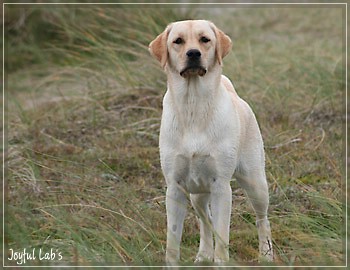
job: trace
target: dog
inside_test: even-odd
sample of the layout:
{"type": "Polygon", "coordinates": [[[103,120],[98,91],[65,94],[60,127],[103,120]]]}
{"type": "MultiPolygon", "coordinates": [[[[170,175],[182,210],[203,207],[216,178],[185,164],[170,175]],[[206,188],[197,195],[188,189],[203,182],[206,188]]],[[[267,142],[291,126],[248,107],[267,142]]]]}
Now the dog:
{"type": "Polygon", "coordinates": [[[229,261],[229,234],[232,199],[231,180],[234,176],[240,185],[246,192],[256,213],[256,223],[258,231],[260,257],[267,261],[273,261],[273,253],[270,226],[267,216],[269,196],[265,172],[265,162],[263,142],[257,121],[249,105],[238,96],[230,80],[222,74],[223,59],[231,49],[231,39],[211,22],[204,20],[187,20],[172,23],[149,44],[149,51],[160,63],[167,75],[167,90],[164,96],[159,140],[161,167],[167,184],[166,199],[167,227],[166,262],[175,265],[180,259],[180,245],[188,200],[190,200],[199,218],[200,228],[200,240],[199,249],[195,262],[213,261],[217,263],[224,263],[229,261]]]}

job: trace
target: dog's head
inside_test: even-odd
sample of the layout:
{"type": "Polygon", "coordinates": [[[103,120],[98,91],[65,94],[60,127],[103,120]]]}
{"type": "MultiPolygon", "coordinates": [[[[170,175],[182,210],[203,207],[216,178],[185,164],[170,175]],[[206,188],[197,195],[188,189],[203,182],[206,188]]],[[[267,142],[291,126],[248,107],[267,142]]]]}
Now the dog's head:
{"type": "Polygon", "coordinates": [[[151,53],[161,64],[164,69],[167,65],[172,70],[179,73],[182,77],[186,78],[190,76],[204,76],[209,69],[217,64],[222,65],[222,59],[227,55],[231,48],[231,39],[220,30],[211,22],[204,20],[189,20],[187,21],[181,21],[172,23],[159,35],[150,43],[149,48],[151,53]]]}

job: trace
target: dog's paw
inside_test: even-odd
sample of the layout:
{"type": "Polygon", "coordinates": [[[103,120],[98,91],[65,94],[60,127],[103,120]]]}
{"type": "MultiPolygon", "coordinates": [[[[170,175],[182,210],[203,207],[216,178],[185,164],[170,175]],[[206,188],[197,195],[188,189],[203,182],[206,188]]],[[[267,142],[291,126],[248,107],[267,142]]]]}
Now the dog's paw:
{"type": "Polygon", "coordinates": [[[265,263],[272,262],[274,261],[274,257],[272,252],[267,253],[261,254],[260,255],[258,261],[261,263],[267,262],[265,263]]]}
{"type": "Polygon", "coordinates": [[[227,264],[229,260],[227,259],[218,258],[214,258],[214,263],[219,266],[223,266],[227,264]]]}
{"type": "Polygon", "coordinates": [[[272,242],[268,236],[267,240],[261,243],[260,244],[260,254],[259,261],[262,262],[272,262],[274,259],[273,253],[272,242]]]}
{"type": "Polygon", "coordinates": [[[197,263],[209,262],[213,262],[213,255],[212,255],[208,253],[203,252],[199,252],[201,253],[198,253],[194,262],[197,263]]]}
{"type": "Polygon", "coordinates": [[[228,247],[225,247],[220,249],[220,248],[215,250],[214,256],[214,260],[215,264],[219,265],[223,265],[227,263],[229,260],[229,252],[228,247]]]}

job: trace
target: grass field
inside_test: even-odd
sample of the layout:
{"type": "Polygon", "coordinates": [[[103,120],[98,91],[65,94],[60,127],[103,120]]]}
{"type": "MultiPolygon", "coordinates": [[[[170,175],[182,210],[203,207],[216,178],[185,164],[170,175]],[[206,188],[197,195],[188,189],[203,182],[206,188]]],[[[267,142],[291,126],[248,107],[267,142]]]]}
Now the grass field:
{"type": "MultiPolygon", "coordinates": [[[[345,14],[341,7],[287,6],[205,8],[201,7],[186,9],[182,7],[161,8],[147,7],[50,7],[32,6],[20,7],[6,5],[5,9],[7,154],[6,158],[5,265],[16,265],[16,261],[8,259],[12,251],[35,250],[36,260],[27,260],[26,265],[164,265],[166,233],[165,200],[165,184],[161,173],[158,152],[158,136],[161,112],[161,102],[166,86],[166,77],[157,63],[148,53],[148,43],[172,21],[191,18],[203,18],[211,20],[233,39],[233,51],[224,59],[224,73],[231,78],[239,95],[251,105],[258,118],[265,144],[267,173],[270,191],[270,219],[277,265],[344,265],[345,261],[345,181],[344,157],[345,93],[345,68],[343,40],[343,23],[345,14]],[[40,251],[51,252],[57,253],[54,259],[38,259],[40,251]]],[[[243,192],[233,179],[233,210],[231,222],[230,255],[232,265],[257,265],[258,242],[254,213],[243,192]]],[[[182,250],[182,259],[185,264],[192,264],[199,244],[199,230],[194,212],[190,209],[185,222],[182,250]]]]}

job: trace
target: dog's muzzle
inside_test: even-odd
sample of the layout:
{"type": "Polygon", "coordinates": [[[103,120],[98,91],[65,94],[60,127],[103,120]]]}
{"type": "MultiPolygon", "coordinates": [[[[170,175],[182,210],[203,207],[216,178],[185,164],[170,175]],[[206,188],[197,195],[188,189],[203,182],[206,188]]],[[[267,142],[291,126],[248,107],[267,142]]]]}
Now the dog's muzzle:
{"type": "Polygon", "coordinates": [[[189,77],[190,76],[194,76],[196,75],[203,76],[206,74],[207,70],[201,64],[201,53],[199,50],[195,49],[191,49],[186,53],[187,57],[187,64],[185,68],[180,72],[180,75],[185,78],[189,77]]]}
{"type": "Polygon", "coordinates": [[[190,76],[194,76],[198,75],[202,77],[203,76],[205,75],[207,71],[204,67],[199,66],[193,67],[195,66],[188,66],[180,72],[180,75],[185,78],[186,78],[190,76]]]}

